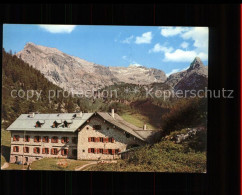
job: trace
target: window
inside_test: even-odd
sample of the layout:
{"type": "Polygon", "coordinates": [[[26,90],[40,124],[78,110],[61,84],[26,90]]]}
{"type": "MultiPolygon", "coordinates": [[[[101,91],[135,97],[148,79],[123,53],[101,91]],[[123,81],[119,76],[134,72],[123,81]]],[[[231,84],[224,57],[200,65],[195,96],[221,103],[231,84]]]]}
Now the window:
{"type": "Polygon", "coordinates": [[[101,125],[93,125],[93,129],[96,130],[101,130],[101,125]]]}
{"type": "Polygon", "coordinates": [[[89,142],[95,142],[95,137],[89,137],[89,142]]]}
{"type": "Polygon", "coordinates": [[[69,138],[67,137],[62,137],[61,142],[62,143],[68,143],[69,142],[69,138]]]}
{"type": "Polygon", "coordinates": [[[42,148],[42,154],[49,154],[49,148],[42,148]]]}
{"type": "Polygon", "coordinates": [[[41,137],[39,136],[35,136],[34,138],[34,142],[40,142],[41,141],[41,137]]]}
{"type": "Polygon", "coordinates": [[[52,148],[51,151],[52,156],[53,155],[57,155],[58,153],[58,149],[56,148],[52,148]]]}
{"type": "Polygon", "coordinates": [[[114,138],[108,138],[108,141],[114,143],[114,138]]]}
{"type": "Polygon", "coordinates": [[[43,142],[48,143],[49,143],[49,137],[48,136],[44,136],[42,140],[43,142]]]}
{"type": "Polygon", "coordinates": [[[24,153],[29,153],[29,147],[24,147],[24,153]]]}
{"type": "Polygon", "coordinates": [[[77,143],[77,137],[72,137],[72,143],[75,144],[77,143]]]}
{"type": "Polygon", "coordinates": [[[72,155],[75,156],[77,156],[77,149],[73,149],[72,151],[72,155]]]}
{"type": "Polygon", "coordinates": [[[34,147],[33,151],[35,154],[39,154],[40,152],[40,148],[38,147],[34,147]]]}
{"type": "Polygon", "coordinates": [[[53,128],[57,128],[59,124],[57,121],[54,121],[52,127],[53,128]]]}
{"type": "Polygon", "coordinates": [[[13,137],[13,141],[19,141],[20,136],[18,135],[14,135],[13,137]]]}
{"type": "Polygon", "coordinates": [[[18,156],[15,156],[15,163],[19,162],[18,161],[18,156]]]}
{"type": "Polygon", "coordinates": [[[19,152],[19,146],[14,146],[13,148],[13,152],[19,152]]]}
{"type": "Polygon", "coordinates": [[[126,137],[129,138],[130,138],[130,134],[126,133],[126,137]]]}
{"type": "Polygon", "coordinates": [[[83,154],[85,151],[86,150],[83,150],[83,154]]]}
{"type": "Polygon", "coordinates": [[[112,149],[108,149],[108,154],[112,154],[112,149]]]}
{"type": "Polygon", "coordinates": [[[35,127],[41,127],[41,123],[38,121],[37,120],[35,127]]]}
{"type": "Polygon", "coordinates": [[[104,142],[104,139],[105,138],[101,137],[99,138],[100,142],[104,142]]]}
{"type": "Polygon", "coordinates": [[[95,149],[93,148],[88,148],[88,153],[95,153],[95,149]]]}
{"type": "Polygon", "coordinates": [[[52,136],[51,143],[58,143],[58,137],[54,136],[53,138],[52,136]]]}
{"type": "Polygon", "coordinates": [[[26,135],[24,139],[25,142],[29,142],[30,140],[30,136],[26,135]]]}
{"type": "Polygon", "coordinates": [[[68,149],[62,149],[61,152],[62,156],[67,156],[68,154],[68,149]]]}
{"type": "Polygon", "coordinates": [[[64,121],[64,127],[68,128],[72,122],[73,121],[67,120],[69,121],[64,121]]]}
{"type": "Polygon", "coordinates": [[[99,149],[99,153],[103,154],[101,153],[103,153],[103,149],[99,149]]]}
{"type": "Polygon", "coordinates": [[[118,154],[120,151],[120,149],[115,149],[115,154],[118,154]]]}

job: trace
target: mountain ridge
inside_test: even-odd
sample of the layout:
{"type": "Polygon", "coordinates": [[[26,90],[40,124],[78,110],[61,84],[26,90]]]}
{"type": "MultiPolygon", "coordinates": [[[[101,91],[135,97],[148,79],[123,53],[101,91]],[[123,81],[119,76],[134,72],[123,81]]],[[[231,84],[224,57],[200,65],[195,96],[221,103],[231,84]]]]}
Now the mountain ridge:
{"type": "Polygon", "coordinates": [[[72,90],[77,92],[81,90],[98,89],[112,84],[124,82],[136,84],[145,84],[155,82],[163,82],[167,79],[165,73],[161,70],[150,68],[129,66],[131,67],[108,67],[91,62],[85,60],[74,56],[69,55],[55,48],[51,48],[43,46],[36,45],[33,43],[27,43],[23,49],[15,55],[28,63],[35,68],[41,71],[45,76],[49,80],[60,87],[68,91],[72,90]]]}
{"type": "Polygon", "coordinates": [[[148,68],[144,66],[139,66],[130,64],[128,67],[112,66],[106,66],[87,61],[78,57],[69,55],[61,51],[56,48],[52,48],[35,44],[30,42],[25,45],[24,49],[17,53],[16,56],[20,58],[39,71],[50,81],[63,89],[74,93],[78,93],[87,90],[97,90],[112,85],[120,83],[128,83],[132,84],[145,85],[153,83],[164,83],[174,88],[174,90],[185,89],[198,89],[208,84],[207,83],[208,74],[207,66],[204,66],[200,58],[196,57],[190,65],[188,69],[180,72],[174,73],[167,77],[163,70],[152,68],[148,68]],[[196,82],[197,79],[200,82],[196,82]]]}

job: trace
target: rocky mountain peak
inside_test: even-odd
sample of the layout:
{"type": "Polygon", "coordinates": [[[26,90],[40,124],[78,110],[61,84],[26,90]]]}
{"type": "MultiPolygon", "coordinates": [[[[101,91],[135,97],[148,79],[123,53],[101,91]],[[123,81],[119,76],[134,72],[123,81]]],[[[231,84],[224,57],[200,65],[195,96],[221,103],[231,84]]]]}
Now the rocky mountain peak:
{"type": "Polygon", "coordinates": [[[187,70],[192,70],[202,68],[204,67],[204,65],[200,58],[199,57],[195,57],[195,58],[191,64],[190,65],[189,69],[187,70]]]}
{"type": "Polygon", "coordinates": [[[49,80],[60,87],[65,89],[69,91],[73,91],[78,93],[82,90],[98,89],[121,82],[136,84],[150,84],[154,82],[165,82],[166,78],[165,73],[161,70],[149,68],[142,66],[133,65],[128,67],[109,67],[93,63],[77,57],[71,56],[57,49],[39,45],[30,42],[25,45],[24,49],[16,54],[18,57],[38,70],[49,80]]]}
{"type": "Polygon", "coordinates": [[[198,57],[196,57],[190,65],[190,67],[186,70],[172,74],[169,76],[166,82],[169,86],[174,87],[175,91],[176,90],[182,89],[180,90],[189,89],[199,89],[203,88],[208,85],[207,84],[208,72],[208,67],[204,65],[200,58],[198,57]]]}

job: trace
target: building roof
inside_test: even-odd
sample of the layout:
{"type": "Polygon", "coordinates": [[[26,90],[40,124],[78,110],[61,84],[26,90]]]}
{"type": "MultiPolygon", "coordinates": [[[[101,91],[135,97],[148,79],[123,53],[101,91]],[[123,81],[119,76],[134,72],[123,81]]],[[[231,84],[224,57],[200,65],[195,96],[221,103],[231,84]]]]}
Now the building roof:
{"type": "Polygon", "coordinates": [[[13,131],[23,130],[28,131],[41,131],[62,132],[74,132],[90,118],[93,114],[94,113],[84,113],[83,112],[82,117],[75,117],[73,116],[77,113],[63,113],[59,114],[36,114],[32,117],[28,114],[21,114],[6,130],[13,131]],[[61,125],[58,125],[58,128],[53,128],[52,126],[54,121],[55,121],[61,125]],[[65,121],[70,124],[68,127],[63,127],[62,124],[65,121]],[[37,121],[38,121],[42,124],[41,127],[35,127],[37,121]]]}
{"type": "Polygon", "coordinates": [[[150,131],[146,133],[141,133],[142,131],[146,131],[127,122],[123,119],[117,114],[115,113],[113,119],[111,113],[103,112],[99,112],[95,113],[82,113],[81,116],[76,113],[66,113],[42,114],[38,114],[38,113],[33,115],[29,114],[21,114],[6,130],[13,131],[37,131],[42,132],[40,131],[59,132],[74,132],[88,120],[88,119],[97,114],[105,120],[118,128],[123,130],[133,136],[145,142],[147,138],[150,134],[150,131]],[[34,127],[38,121],[41,125],[41,127],[34,127]],[[57,128],[52,127],[54,122],[57,122],[57,128]],[[63,125],[65,121],[69,124],[67,128],[63,125]]]}
{"type": "Polygon", "coordinates": [[[110,123],[111,123],[119,128],[124,130],[128,133],[144,141],[144,138],[140,136],[140,135],[135,132],[135,130],[142,130],[142,129],[135,126],[129,123],[122,119],[119,115],[115,113],[114,115],[114,119],[111,114],[112,113],[102,112],[98,112],[96,113],[102,117],[102,118],[110,123]]]}

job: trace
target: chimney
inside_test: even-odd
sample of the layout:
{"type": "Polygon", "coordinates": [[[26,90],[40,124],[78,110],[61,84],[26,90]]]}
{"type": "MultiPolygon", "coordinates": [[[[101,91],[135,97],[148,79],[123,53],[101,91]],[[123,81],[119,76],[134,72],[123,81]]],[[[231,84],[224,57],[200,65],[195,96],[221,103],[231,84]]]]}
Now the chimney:
{"type": "Polygon", "coordinates": [[[144,123],[143,130],[147,130],[146,125],[146,123],[145,125],[144,123]]]}
{"type": "Polygon", "coordinates": [[[111,112],[113,119],[114,117],[114,109],[112,109],[111,112]]]}

